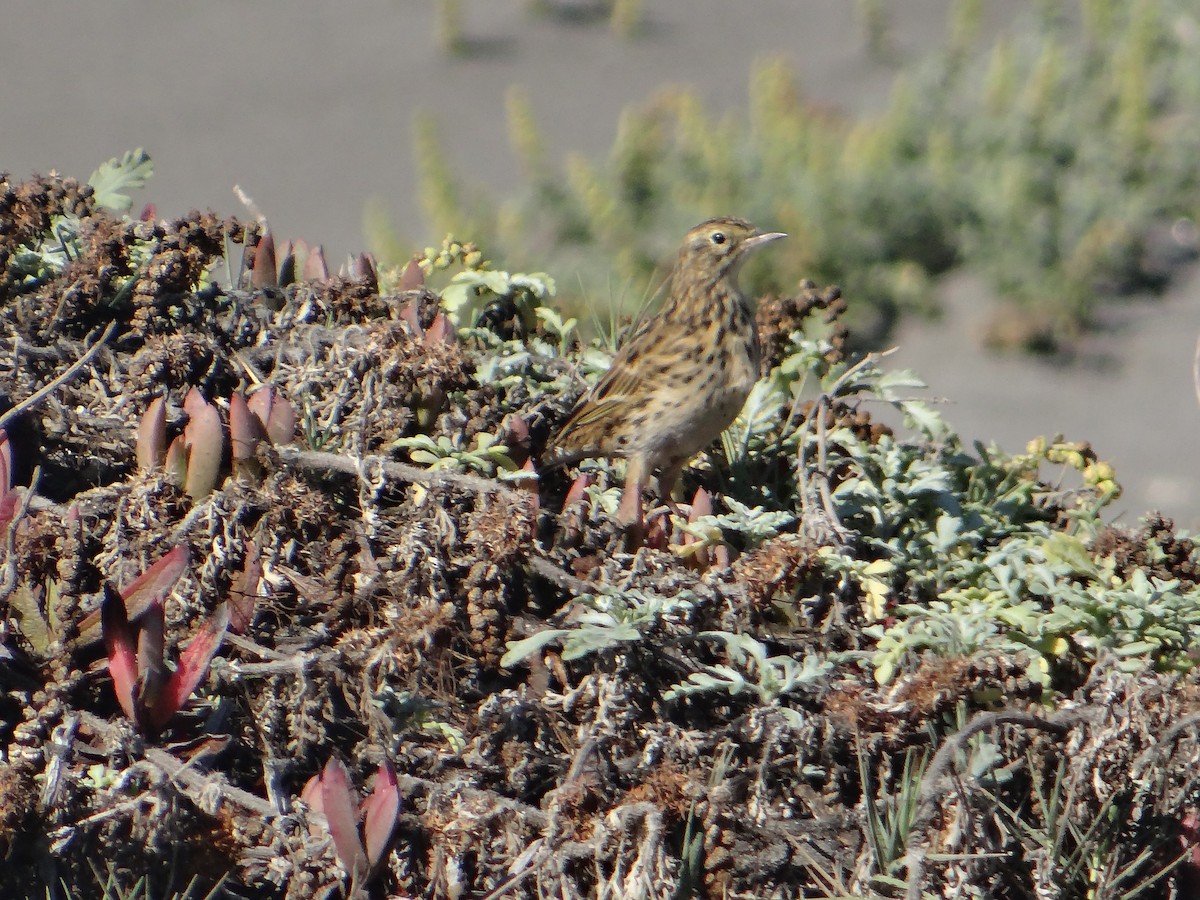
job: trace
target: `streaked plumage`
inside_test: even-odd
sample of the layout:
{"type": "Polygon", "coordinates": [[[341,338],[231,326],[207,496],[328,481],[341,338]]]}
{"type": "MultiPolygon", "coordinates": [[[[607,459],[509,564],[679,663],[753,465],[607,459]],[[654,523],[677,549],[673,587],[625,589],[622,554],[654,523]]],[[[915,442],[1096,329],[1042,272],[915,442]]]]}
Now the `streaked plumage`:
{"type": "Polygon", "coordinates": [[[687,232],[672,274],[668,299],[658,314],[642,324],[621,348],[608,371],[588,393],[548,444],[546,458],[559,465],[590,457],[624,457],[629,460],[620,518],[630,522],[640,514],[640,489],[653,470],[660,469],[659,485],[662,498],[669,502],[671,490],[684,464],[714,441],[735,418],[759,375],[760,352],[753,309],[738,287],[737,275],[749,252],[785,235],[759,232],[745,220],[723,217],[706,221],[687,232]]]}

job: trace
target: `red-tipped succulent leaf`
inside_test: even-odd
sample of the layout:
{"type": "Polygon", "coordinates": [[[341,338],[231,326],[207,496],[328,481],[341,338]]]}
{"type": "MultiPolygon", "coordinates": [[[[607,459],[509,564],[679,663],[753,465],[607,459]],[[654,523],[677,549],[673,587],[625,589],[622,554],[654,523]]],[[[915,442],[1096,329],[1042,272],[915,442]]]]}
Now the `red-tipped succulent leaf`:
{"type": "Polygon", "coordinates": [[[296,435],[297,417],[294,406],[272,385],[268,384],[262,386],[249,397],[247,404],[249,410],[261,420],[273,446],[280,446],[294,442],[296,435]]]}
{"type": "Polygon", "coordinates": [[[269,230],[264,232],[256,247],[251,272],[251,287],[255,289],[278,286],[277,265],[274,239],[272,234],[269,230]]]}
{"type": "Polygon", "coordinates": [[[148,473],[163,466],[167,450],[166,433],[166,411],[165,398],[160,396],[153,399],[140,420],[136,442],[136,457],[139,469],[142,473],[148,473]]]}
{"type": "Polygon", "coordinates": [[[366,852],[359,835],[357,805],[347,771],[340,761],[331,756],[321,775],[321,795],[324,814],[339,858],[353,879],[359,879],[366,874],[367,866],[366,852]]]}
{"type": "Polygon", "coordinates": [[[257,458],[257,448],[260,443],[270,441],[266,428],[260,416],[251,411],[241,393],[236,390],[230,397],[229,426],[231,445],[233,471],[239,477],[256,481],[262,478],[262,467],[257,458]]]}
{"type": "Polygon", "coordinates": [[[217,408],[205,400],[197,388],[192,387],[185,398],[183,408],[190,418],[183,434],[184,442],[188,449],[187,464],[187,476],[184,485],[185,492],[195,500],[205,497],[217,487],[224,450],[225,433],[217,408]]]}
{"type": "Polygon", "coordinates": [[[322,245],[318,245],[308,253],[304,262],[302,274],[303,281],[325,282],[329,280],[329,268],[324,253],[322,245]]]}
{"type": "Polygon", "coordinates": [[[394,770],[389,762],[385,761],[379,765],[373,790],[363,805],[363,832],[368,865],[373,868],[379,863],[388,845],[398,815],[400,802],[399,791],[394,770]]]}
{"type": "Polygon", "coordinates": [[[425,282],[425,278],[424,271],[415,259],[409,261],[402,272],[397,286],[398,290],[402,292],[416,290],[424,286],[425,282]]]}

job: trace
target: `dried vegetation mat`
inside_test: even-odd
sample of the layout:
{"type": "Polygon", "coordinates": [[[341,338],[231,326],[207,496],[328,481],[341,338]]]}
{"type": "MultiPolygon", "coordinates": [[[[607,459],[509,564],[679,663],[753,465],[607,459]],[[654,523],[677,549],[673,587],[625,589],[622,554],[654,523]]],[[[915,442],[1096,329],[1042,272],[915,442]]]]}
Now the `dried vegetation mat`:
{"type": "Polygon", "coordinates": [[[378,271],[367,258],[330,277],[319,251],[293,244],[279,253],[259,227],[195,213],[174,222],[121,218],[99,204],[96,189],[60,177],[0,180],[0,582],[0,892],[4,896],[477,897],[1187,896],[1197,821],[1196,563],[1192,542],[1155,517],[1140,532],[1105,527],[1099,513],[1118,488],[1087,445],[1037,440],[1020,456],[962,446],[907,375],[846,351],[840,294],[811,286],[760,303],[765,376],[731,431],[684,474],[690,502],[631,536],[615,526],[619,465],[538,471],[544,441],[612,355],[605,340],[585,341],[551,304],[552,279],[494,270],[476,247],[449,239],[398,272],[378,271]]]}

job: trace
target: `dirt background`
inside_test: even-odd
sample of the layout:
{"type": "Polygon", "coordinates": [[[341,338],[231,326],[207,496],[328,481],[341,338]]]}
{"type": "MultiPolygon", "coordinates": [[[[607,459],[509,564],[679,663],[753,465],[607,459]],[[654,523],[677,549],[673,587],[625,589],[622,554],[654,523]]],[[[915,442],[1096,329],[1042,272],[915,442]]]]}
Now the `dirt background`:
{"type": "MultiPolygon", "coordinates": [[[[135,202],[155,202],[161,216],[174,217],[194,207],[244,215],[230,188],[239,183],[270,219],[276,234],[324,243],[332,259],[362,247],[363,210],[375,202],[418,244],[435,239],[421,223],[411,151],[413,114],[421,108],[436,112],[455,163],[475,181],[500,191],[515,182],[516,167],[507,145],[502,99],[509,84],[525,86],[553,154],[572,150],[598,154],[611,144],[619,111],[665,82],[693,83],[717,109],[744,104],[750,63],[760,55],[782,55],[793,63],[815,100],[857,114],[882,107],[897,64],[940,44],[949,0],[904,0],[891,4],[895,62],[882,62],[867,52],[850,0],[648,0],[646,33],[635,41],[620,40],[582,13],[586,2],[555,0],[562,15],[535,20],[520,0],[462,0],[467,55],[446,57],[434,41],[434,4],[427,0],[338,4],[299,0],[246,3],[166,4],[141,0],[90,5],[52,0],[32,6],[7,3],[0,42],[0,167],[19,177],[52,169],[84,179],[98,163],[135,146],[145,146],[156,162],[156,175],[135,202]]],[[[1131,525],[1146,509],[1159,508],[1189,529],[1199,525],[1200,480],[1193,461],[1200,424],[1190,371],[1200,320],[1200,270],[1192,268],[1160,299],[1139,301],[1115,313],[1070,366],[989,355],[980,349],[978,333],[989,309],[987,291],[968,276],[954,275],[940,287],[947,313],[939,323],[908,322],[897,335],[898,363],[921,372],[959,433],[1017,450],[1033,435],[1056,432],[1091,441],[1126,486],[1118,516],[1131,525]]],[[[1028,4],[997,0],[987,4],[989,34],[1007,26],[1028,4]]]]}

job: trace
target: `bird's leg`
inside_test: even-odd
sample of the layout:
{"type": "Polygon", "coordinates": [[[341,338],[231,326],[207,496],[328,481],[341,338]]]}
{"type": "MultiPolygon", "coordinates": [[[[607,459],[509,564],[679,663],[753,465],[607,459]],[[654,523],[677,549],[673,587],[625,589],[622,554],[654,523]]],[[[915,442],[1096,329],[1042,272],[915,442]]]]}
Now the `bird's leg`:
{"type": "Polygon", "coordinates": [[[624,526],[641,532],[644,526],[642,496],[642,489],[646,474],[645,462],[633,457],[629,462],[626,471],[625,485],[617,515],[619,522],[624,526]]]}
{"type": "Polygon", "coordinates": [[[658,479],[659,494],[663,502],[672,514],[679,516],[684,516],[671,495],[682,470],[682,465],[678,464],[663,468],[660,472],[658,479]]]}

